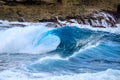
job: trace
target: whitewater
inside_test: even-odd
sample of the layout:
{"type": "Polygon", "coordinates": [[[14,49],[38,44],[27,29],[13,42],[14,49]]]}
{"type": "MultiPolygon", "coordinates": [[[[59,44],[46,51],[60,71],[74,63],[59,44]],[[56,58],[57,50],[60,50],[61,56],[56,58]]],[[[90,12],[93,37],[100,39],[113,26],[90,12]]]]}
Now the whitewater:
{"type": "Polygon", "coordinates": [[[0,21],[1,22],[0,26],[4,26],[0,29],[0,80],[119,80],[120,78],[120,24],[116,24],[117,27],[113,28],[109,27],[105,28],[93,28],[89,25],[78,24],[77,22],[71,24],[67,24],[64,26],[60,26],[56,28],[51,26],[51,27],[45,26],[48,24],[47,22],[43,23],[18,22],[13,22],[5,21],[0,21]],[[13,26],[8,28],[4,27],[5,26],[12,26],[9,24],[17,24],[13,26]],[[25,27],[21,27],[21,25],[16,25],[19,24],[25,25],[25,27]]]}

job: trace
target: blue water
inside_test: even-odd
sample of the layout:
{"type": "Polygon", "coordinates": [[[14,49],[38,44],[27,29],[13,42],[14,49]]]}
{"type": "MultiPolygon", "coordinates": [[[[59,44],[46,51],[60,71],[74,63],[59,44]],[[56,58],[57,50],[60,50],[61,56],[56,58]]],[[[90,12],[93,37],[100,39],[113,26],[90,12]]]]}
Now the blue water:
{"type": "MultiPolygon", "coordinates": [[[[120,76],[120,34],[113,33],[101,31],[96,31],[88,29],[80,28],[75,27],[77,26],[64,26],[66,27],[58,28],[54,28],[46,31],[40,34],[38,30],[42,30],[40,29],[36,29],[25,34],[27,35],[33,32],[37,32],[32,35],[35,37],[27,37],[27,39],[31,39],[30,43],[32,44],[32,48],[37,47],[37,49],[40,49],[42,44],[42,48],[43,48],[48,51],[49,52],[44,52],[43,53],[41,49],[36,52],[38,54],[32,54],[33,50],[32,49],[31,53],[20,53],[20,50],[17,49],[19,53],[12,53],[8,51],[1,50],[0,59],[0,80],[15,80],[19,78],[18,80],[25,80],[23,79],[30,80],[57,80],[55,79],[62,80],[90,80],[94,80],[97,78],[97,80],[119,80],[120,76]],[[99,76],[101,77],[93,77],[95,76],[99,76]],[[39,54],[39,52],[42,53],[43,54],[39,54]],[[51,49],[49,50],[46,49],[51,49]],[[6,53],[1,53],[4,52],[6,53]]],[[[17,42],[17,38],[13,38],[16,40],[15,44],[23,41],[25,40],[19,41],[17,42]]],[[[17,47],[17,46],[19,44],[13,46],[13,51],[15,50],[14,46],[17,47]]],[[[26,46],[25,44],[23,48],[22,47],[23,50],[26,46]]],[[[4,48],[11,49],[9,48],[5,46],[4,48]]],[[[8,46],[10,45],[8,44],[4,44],[8,46]]],[[[25,49],[29,52],[29,49],[25,49]]]]}
{"type": "MultiPolygon", "coordinates": [[[[44,36],[50,35],[49,34],[55,35],[60,37],[61,42],[57,48],[57,49],[49,53],[53,53],[50,55],[54,55],[56,54],[60,55],[63,59],[67,57],[70,57],[69,59],[67,60],[54,60],[54,57],[52,61],[52,59],[47,59],[43,61],[45,64],[42,63],[42,64],[38,62],[39,63],[32,64],[28,66],[28,70],[29,69],[33,71],[35,71],[34,70],[38,72],[41,71],[47,71],[51,72],[58,71],[66,71],[79,72],[83,72],[83,71],[79,71],[80,68],[89,70],[88,69],[96,71],[108,69],[109,68],[120,69],[120,35],[103,32],[97,31],[93,31],[86,29],[80,29],[76,27],[63,27],[58,29],[52,30],[46,33],[47,35],[44,36]],[[97,45],[95,47],[91,47],[87,49],[86,48],[93,45],[97,45]],[[80,52],[78,51],[81,49],[83,48],[84,50],[80,52]],[[73,55],[75,54],[76,51],[78,53],[74,56],[71,55],[73,55]],[[79,42],[79,44],[76,43],[79,42]],[[115,65],[110,65],[113,64],[115,65]],[[98,46],[97,44],[98,42],[98,46]],[[93,67],[94,65],[94,69],[93,67]]],[[[85,73],[87,71],[85,70],[84,70],[85,73]]]]}

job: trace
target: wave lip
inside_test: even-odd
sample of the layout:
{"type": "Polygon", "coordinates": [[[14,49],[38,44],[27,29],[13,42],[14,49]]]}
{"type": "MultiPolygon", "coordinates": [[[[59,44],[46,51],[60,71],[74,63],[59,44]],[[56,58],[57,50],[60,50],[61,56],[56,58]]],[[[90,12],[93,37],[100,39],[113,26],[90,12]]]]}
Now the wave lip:
{"type": "Polygon", "coordinates": [[[52,35],[46,36],[46,38],[43,39],[45,41],[41,41],[41,44],[38,45],[35,45],[36,41],[40,39],[42,35],[44,35],[44,33],[46,33],[47,31],[54,29],[54,28],[47,28],[47,27],[45,27],[44,25],[41,24],[41,25],[37,25],[38,27],[36,27],[36,25],[31,25],[31,26],[28,25],[28,27],[13,27],[13,28],[9,28],[4,30],[0,30],[0,40],[2,43],[0,43],[0,53],[30,53],[31,54],[31,53],[39,54],[39,53],[44,53],[45,52],[45,48],[42,47],[46,47],[46,51],[50,51],[50,47],[48,48],[49,45],[51,45],[52,47],[51,47],[51,50],[53,50],[53,47],[54,47],[54,49],[56,49],[55,47],[57,47],[57,45],[59,45],[60,42],[59,38],[56,36],[53,35],[53,36],[52,35]],[[54,41],[54,43],[50,43],[50,40],[52,42],[54,41]],[[49,43],[49,45],[47,46],[47,43],[49,43]],[[44,51],[44,52],[42,52],[42,49],[44,49],[43,51],[44,51]],[[40,48],[42,48],[41,51],[40,48]],[[49,50],[47,50],[47,47],[49,50]],[[40,45],[42,45],[40,46],[40,45]],[[44,43],[43,42],[44,42],[44,43]],[[46,45],[46,46],[45,46],[46,45]]]}

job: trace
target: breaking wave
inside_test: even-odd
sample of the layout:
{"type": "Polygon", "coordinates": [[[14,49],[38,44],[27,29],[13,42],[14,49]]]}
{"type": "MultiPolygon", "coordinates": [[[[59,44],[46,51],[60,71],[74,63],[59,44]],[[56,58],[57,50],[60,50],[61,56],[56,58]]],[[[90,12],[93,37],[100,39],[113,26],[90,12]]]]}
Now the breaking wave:
{"type": "Polygon", "coordinates": [[[46,27],[45,23],[21,23],[27,26],[25,27],[14,27],[2,29],[0,31],[0,80],[74,80],[96,80],[94,79],[101,80],[119,80],[120,78],[120,40],[119,27],[110,29],[110,28],[103,29],[99,28],[91,28],[90,29],[88,25],[80,25],[75,24],[57,28],[54,28],[46,27]],[[79,27],[81,26],[85,27],[86,26],[86,28],[79,27]]]}

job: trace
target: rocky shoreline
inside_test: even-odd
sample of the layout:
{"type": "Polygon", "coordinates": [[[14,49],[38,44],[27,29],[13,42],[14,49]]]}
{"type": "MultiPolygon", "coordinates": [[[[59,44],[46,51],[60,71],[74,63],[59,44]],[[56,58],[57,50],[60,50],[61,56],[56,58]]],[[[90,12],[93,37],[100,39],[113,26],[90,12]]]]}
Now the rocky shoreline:
{"type": "Polygon", "coordinates": [[[36,22],[43,19],[51,19],[55,17],[56,16],[63,17],[61,18],[66,18],[68,16],[82,16],[90,14],[94,12],[97,12],[102,10],[117,11],[117,6],[119,9],[120,0],[0,0],[0,19],[2,20],[17,21],[21,21],[36,22]]]}
{"type": "Polygon", "coordinates": [[[0,0],[0,19],[3,20],[13,21],[26,22],[52,22],[57,23],[57,24],[62,26],[66,24],[66,23],[74,23],[73,19],[79,23],[79,24],[83,24],[90,25],[94,27],[100,27],[104,28],[106,26],[102,24],[104,23],[103,22],[109,25],[109,27],[115,27],[115,24],[120,23],[120,1],[118,0],[82,0],[62,0],[0,0]],[[63,22],[67,21],[64,24],[63,22]],[[62,23],[60,23],[61,21],[62,23]]]}
{"type": "MultiPolygon", "coordinates": [[[[91,14],[79,16],[66,16],[65,18],[57,16],[53,18],[49,19],[42,19],[37,22],[40,23],[45,23],[46,25],[46,27],[62,27],[72,25],[76,24],[74,25],[80,25],[78,26],[83,25],[90,25],[91,27],[98,28],[108,28],[106,27],[114,28],[118,26],[116,25],[120,23],[120,14],[116,12],[111,11],[107,11],[103,10],[102,11],[96,12],[91,13],[91,14]]],[[[26,22],[22,22],[20,23],[21,22],[16,23],[18,22],[11,22],[7,21],[6,25],[5,23],[4,25],[5,21],[0,21],[0,28],[6,28],[17,27],[15,26],[20,27],[24,27],[28,26],[24,24],[26,22]]]]}

